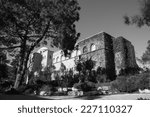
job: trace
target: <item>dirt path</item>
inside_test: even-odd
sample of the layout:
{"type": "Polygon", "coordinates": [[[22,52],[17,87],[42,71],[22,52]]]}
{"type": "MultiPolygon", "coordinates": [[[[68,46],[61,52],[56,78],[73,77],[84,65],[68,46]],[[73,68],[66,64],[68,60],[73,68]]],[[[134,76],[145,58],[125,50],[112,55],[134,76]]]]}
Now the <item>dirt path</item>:
{"type": "Polygon", "coordinates": [[[138,94],[121,94],[111,95],[107,95],[93,96],[87,96],[79,97],[75,97],[71,96],[73,97],[69,96],[45,96],[44,98],[50,99],[61,100],[137,100],[139,98],[143,98],[150,99],[150,94],[142,94],[136,93],[138,94]]]}
{"type": "Polygon", "coordinates": [[[36,96],[20,95],[5,95],[1,94],[0,96],[0,100],[46,100],[44,99],[49,100],[53,99],[56,100],[137,100],[139,98],[143,98],[150,99],[150,94],[142,94],[136,93],[138,94],[124,94],[108,95],[92,96],[75,97],[73,96],[36,96]]]}
{"type": "Polygon", "coordinates": [[[103,97],[99,99],[104,100],[137,100],[137,99],[142,97],[143,98],[150,99],[150,94],[119,94],[115,95],[103,96],[103,97]]]}

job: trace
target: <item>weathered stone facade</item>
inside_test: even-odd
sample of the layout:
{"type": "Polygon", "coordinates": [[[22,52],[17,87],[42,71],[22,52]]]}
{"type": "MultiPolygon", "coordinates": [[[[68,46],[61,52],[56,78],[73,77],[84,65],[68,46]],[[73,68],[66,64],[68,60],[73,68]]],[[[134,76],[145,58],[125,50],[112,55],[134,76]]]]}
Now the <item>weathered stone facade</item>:
{"type": "MultiPolygon", "coordinates": [[[[61,60],[56,62],[56,61],[52,63],[55,65],[56,65],[56,69],[59,69],[58,66],[61,62],[68,66],[67,68],[75,67],[75,64],[73,63],[68,62],[70,61],[75,61],[78,57],[79,56],[82,58],[86,58],[86,59],[90,58],[94,61],[96,61],[95,69],[99,66],[106,69],[106,73],[108,77],[110,77],[118,74],[121,69],[126,69],[124,68],[130,67],[135,68],[133,67],[138,67],[136,63],[135,56],[134,48],[130,41],[122,37],[115,38],[108,34],[104,32],[102,32],[100,33],[95,35],[81,41],[76,44],[77,46],[78,44],[78,51],[74,51],[73,53],[74,55],[73,57],[72,55],[70,59],[66,59],[62,61],[61,60]],[[78,54],[79,53],[81,54],[78,54]]],[[[57,54],[54,57],[53,55],[54,60],[56,58],[57,54]]],[[[113,80],[112,77],[111,80],[113,80]]],[[[59,54],[61,54],[60,52],[59,54]]]]}
{"type": "Polygon", "coordinates": [[[48,48],[47,47],[44,47],[40,48],[37,52],[33,53],[31,57],[30,56],[30,61],[32,65],[30,65],[30,71],[37,72],[35,71],[40,71],[41,70],[42,72],[43,70],[44,72],[47,67],[51,67],[53,63],[52,59],[53,57],[53,51],[48,50],[48,48]]]}
{"type": "Polygon", "coordinates": [[[113,45],[113,41],[114,37],[113,37],[108,34],[104,32],[101,33],[93,36],[92,37],[78,43],[79,47],[79,48],[82,52],[81,53],[81,58],[89,58],[87,59],[91,58],[94,61],[96,61],[95,69],[100,66],[101,67],[106,69],[106,73],[108,77],[112,80],[113,80],[115,73],[115,67],[114,56],[113,45]],[[93,44],[97,47],[95,49],[94,51],[90,51],[92,50],[90,49],[93,44]],[[89,50],[85,53],[83,53],[84,47],[87,47],[88,49],[89,50]]]}
{"type": "MultiPolygon", "coordinates": [[[[54,70],[59,70],[62,62],[65,65],[68,70],[71,69],[75,70],[75,61],[80,58],[91,59],[96,62],[95,68],[93,69],[97,69],[99,66],[106,69],[106,75],[110,80],[114,80],[115,77],[114,76],[118,74],[121,69],[124,69],[128,67],[136,68],[138,67],[136,63],[135,56],[134,48],[130,41],[122,37],[115,38],[108,34],[104,32],[100,32],[102,33],[95,34],[95,35],[81,41],[76,44],[76,45],[78,48],[78,49],[73,51],[70,57],[64,57],[63,52],[60,50],[56,52],[53,53],[53,57],[51,59],[53,58],[53,65],[57,68],[54,70]]],[[[50,59],[49,57],[47,60],[50,59]]]]}
{"type": "Polygon", "coordinates": [[[134,47],[131,43],[131,42],[126,39],[122,37],[117,37],[119,38],[114,39],[114,45],[115,61],[115,66],[117,74],[118,74],[121,69],[124,69],[128,67],[133,68],[137,68],[138,66],[136,63],[135,54],[134,47]]]}

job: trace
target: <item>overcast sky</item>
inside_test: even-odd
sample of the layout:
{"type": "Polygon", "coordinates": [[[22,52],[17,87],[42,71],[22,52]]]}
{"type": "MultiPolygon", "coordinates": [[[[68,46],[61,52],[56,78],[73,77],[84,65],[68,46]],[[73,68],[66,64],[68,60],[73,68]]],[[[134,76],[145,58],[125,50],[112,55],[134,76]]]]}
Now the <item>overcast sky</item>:
{"type": "Polygon", "coordinates": [[[135,26],[128,26],[124,24],[123,20],[123,16],[127,14],[128,15],[130,16],[141,13],[139,12],[140,5],[138,1],[138,0],[78,0],[81,7],[80,14],[80,19],[78,23],[76,23],[77,27],[77,31],[81,33],[80,39],[84,39],[95,34],[99,32],[104,31],[109,34],[115,37],[122,36],[131,41],[135,48],[136,54],[136,56],[140,57],[146,49],[147,45],[147,41],[149,40],[150,34],[150,30],[146,27],[138,28],[135,26]]]}

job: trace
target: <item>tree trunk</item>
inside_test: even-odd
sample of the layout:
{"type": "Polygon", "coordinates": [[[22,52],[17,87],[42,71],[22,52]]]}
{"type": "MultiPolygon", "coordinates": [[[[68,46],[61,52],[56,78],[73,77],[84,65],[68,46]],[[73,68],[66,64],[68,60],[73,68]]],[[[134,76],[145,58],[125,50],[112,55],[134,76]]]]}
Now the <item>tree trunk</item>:
{"type": "MultiPolygon", "coordinates": [[[[24,52],[24,59],[22,67],[22,70],[20,71],[22,71],[20,75],[21,76],[17,76],[21,78],[19,79],[18,79],[19,80],[15,82],[20,82],[18,86],[18,88],[20,84],[21,86],[24,80],[24,77],[26,73],[28,63],[29,57],[33,49],[32,47],[26,54],[24,52]]],[[[17,85],[18,83],[15,84],[17,85]]],[[[16,79],[17,80],[17,77],[16,79]]]]}
{"type": "Polygon", "coordinates": [[[17,71],[16,80],[15,81],[14,88],[17,89],[20,85],[22,80],[22,76],[24,67],[24,62],[26,51],[25,53],[26,49],[26,39],[24,39],[21,44],[21,48],[20,52],[19,63],[17,71]]]}
{"type": "MultiPolygon", "coordinates": [[[[27,47],[26,49],[27,44],[26,46],[27,42],[27,36],[24,36],[22,40],[21,44],[20,48],[21,46],[20,55],[21,55],[19,61],[21,61],[21,65],[20,63],[18,71],[17,73],[18,73],[16,77],[16,82],[15,80],[14,88],[16,89],[21,85],[24,78],[25,73],[27,66],[26,68],[28,60],[26,63],[25,58],[27,59],[28,58],[28,52],[26,51],[27,47]],[[27,55],[25,55],[26,53],[27,55]]],[[[33,50],[37,44],[39,44],[47,32],[50,24],[50,21],[48,21],[48,23],[41,37],[33,44],[31,46],[29,50],[29,52],[30,54],[32,50],[33,52],[33,50]]]]}
{"type": "Polygon", "coordinates": [[[24,61],[23,67],[24,66],[22,71],[21,80],[21,84],[20,85],[23,83],[24,77],[26,73],[27,67],[28,62],[31,51],[29,51],[26,56],[25,58],[27,59],[24,61]]]}
{"type": "Polygon", "coordinates": [[[21,74],[18,73],[16,77],[15,84],[14,83],[14,88],[17,89],[18,88],[20,84],[20,80],[21,74]]]}
{"type": "MultiPolygon", "coordinates": [[[[20,84],[22,71],[23,67],[22,65],[23,65],[22,61],[20,59],[19,62],[20,63],[18,67],[17,72],[16,78],[14,86],[15,90],[16,89],[18,88],[20,84]],[[21,61],[21,62],[20,62],[20,61],[21,61]]],[[[20,56],[20,58],[21,58],[21,57],[20,56]]]]}

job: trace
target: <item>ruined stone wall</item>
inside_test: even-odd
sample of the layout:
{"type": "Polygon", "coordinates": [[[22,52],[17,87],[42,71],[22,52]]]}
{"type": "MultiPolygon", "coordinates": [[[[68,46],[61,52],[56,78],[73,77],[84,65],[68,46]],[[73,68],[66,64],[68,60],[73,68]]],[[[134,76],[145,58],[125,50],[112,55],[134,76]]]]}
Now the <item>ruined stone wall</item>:
{"type": "Polygon", "coordinates": [[[93,61],[96,61],[95,69],[99,66],[105,68],[107,73],[106,74],[108,79],[113,80],[113,79],[115,75],[115,69],[114,56],[113,45],[113,41],[114,37],[113,37],[108,34],[104,32],[99,34],[98,34],[88,39],[84,40],[84,41],[79,43],[79,46],[82,52],[81,58],[88,58],[86,59],[92,58],[93,61]],[[96,50],[94,51],[90,51],[90,46],[93,42],[96,46],[96,50]],[[88,48],[88,52],[83,54],[83,53],[82,49],[86,46],[88,48]]]}
{"type": "Polygon", "coordinates": [[[125,64],[126,66],[125,61],[125,53],[124,55],[125,51],[124,45],[125,47],[124,39],[122,37],[118,37],[118,38],[113,40],[114,45],[113,43],[114,47],[113,45],[114,50],[115,60],[116,71],[118,69],[125,68],[126,67],[125,64]]]}
{"type": "MultiPolygon", "coordinates": [[[[95,69],[100,66],[101,67],[106,68],[107,75],[109,80],[115,80],[112,78],[116,78],[114,76],[119,73],[120,70],[129,67],[137,67],[135,56],[134,48],[130,41],[129,41],[122,37],[115,38],[108,34],[104,32],[102,32],[100,33],[95,35],[88,38],[77,43],[78,47],[78,51],[82,52],[80,54],[81,59],[82,58],[89,59],[91,58],[94,61],[96,61],[95,69]],[[91,45],[94,44],[95,46],[95,50],[91,50],[91,45]],[[84,54],[83,52],[83,48],[86,47],[87,47],[87,50],[84,54]]],[[[56,60],[57,57],[59,57],[59,61],[53,61],[53,63],[56,67],[57,71],[59,69],[60,65],[61,61],[62,62],[66,65],[68,69],[71,68],[75,67],[75,65],[74,61],[76,61],[79,57],[79,56],[75,50],[73,56],[69,59],[60,60],[61,56],[61,52],[56,52],[53,54],[53,58],[56,60]]]]}
{"type": "Polygon", "coordinates": [[[67,70],[72,69],[74,69],[75,65],[75,57],[72,58],[63,60],[64,61],[57,62],[53,64],[55,66],[55,70],[59,71],[61,66],[61,64],[62,62],[65,66],[67,70]]]}
{"type": "Polygon", "coordinates": [[[113,37],[110,35],[106,33],[105,33],[104,37],[105,51],[105,60],[106,68],[106,72],[109,78],[107,79],[114,80],[115,79],[115,75],[116,75],[115,71],[115,67],[114,56],[113,43],[114,37],[113,37]]]}
{"type": "Polygon", "coordinates": [[[101,49],[105,48],[104,47],[104,36],[103,38],[104,33],[103,32],[98,34],[97,34],[91,37],[89,37],[89,38],[79,42],[78,41],[79,49],[81,52],[82,55],[83,53],[83,48],[86,46],[88,50],[88,52],[90,52],[90,48],[93,43],[96,47],[96,50],[101,49]]]}
{"type": "Polygon", "coordinates": [[[90,58],[94,61],[96,61],[96,64],[94,69],[97,69],[98,66],[105,68],[106,67],[105,60],[105,50],[103,49],[99,49],[97,50],[83,54],[81,56],[82,59],[90,59],[90,58]]]}
{"type": "Polygon", "coordinates": [[[122,37],[117,37],[119,38],[114,39],[113,46],[114,44],[114,49],[115,61],[115,65],[116,73],[119,74],[119,71],[122,69],[124,69],[128,67],[137,68],[136,60],[135,59],[135,55],[134,48],[130,41],[129,41],[122,37]]]}
{"type": "Polygon", "coordinates": [[[47,56],[47,67],[52,67],[53,59],[53,51],[48,51],[47,56]]]}
{"type": "Polygon", "coordinates": [[[41,54],[39,53],[34,53],[33,56],[32,61],[33,59],[32,64],[32,70],[33,72],[38,71],[40,71],[42,67],[41,62],[43,58],[41,54]]]}
{"type": "Polygon", "coordinates": [[[130,43],[128,44],[127,45],[128,52],[127,59],[128,65],[127,63],[128,67],[132,67],[137,68],[138,67],[136,62],[135,53],[134,46],[130,43]]]}

